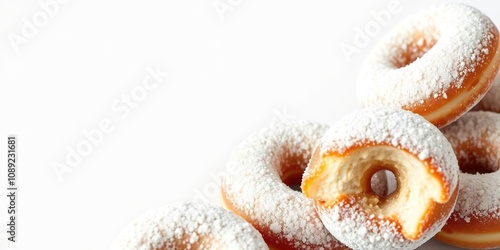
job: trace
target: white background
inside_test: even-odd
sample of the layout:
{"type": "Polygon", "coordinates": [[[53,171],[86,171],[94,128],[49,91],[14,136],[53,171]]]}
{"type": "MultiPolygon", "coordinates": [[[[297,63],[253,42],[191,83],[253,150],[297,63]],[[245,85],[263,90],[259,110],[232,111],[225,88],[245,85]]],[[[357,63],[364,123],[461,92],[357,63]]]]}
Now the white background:
{"type": "MultiPolygon", "coordinates": [[[[354,45],[357,29],[362,30],[377,21],[371,13],[388,10],[389,0],[339,2],[328,0],[307,1],[285,0],[235,0],[175,1],[153,0],[131,1],[60,1],[50,17],[37,0],[12,1],[2,0],[0,4],[0,128],[2,140],[0,187],[6,188],[6,135],[18,134],[18,220],[17,243],[6,242],[7,202],[5,194],[0,197],[0,249],[107,249],[120,230],[142,213],[165,204],[181,200],[209,200],[217,203],[216,176],[223,171],[226,158],[232,149],[249,134],[273,121],[301,119],[329,123],[357,108],[355,81],[361,64],[376,41],[403,18],[436,2],[426,1],[396,1],[399,11],[390,14],[390,20],[371,29],[372,35],[348,59],[341,49],[342,44],[354,45]],[[56,162],[66,165],[67,154],[87,140],[83,132],[98,129],[101,120],[112,121],[113,131],[107,134],[59,181],[53,167],[56,162]],[[127,115],[112,109],[113,105],[126,107],[121,97],[138,93],[149,66],[170,74],[155,88],[146,91],[143,100],[135,99],[136,107],[127,115]],[[21,36],[28,22],[36,26],[20,44],[11,43],[12,37],[21,36]],[[213,6],[217,2],[230,7],[222,14],[213,6]]],[[[488,15],[496,23],[500,23],[499,6],[491,1],[467,1],[488,15]]],[[[453,249],[432,241],[420,249],[453,249]]]]}

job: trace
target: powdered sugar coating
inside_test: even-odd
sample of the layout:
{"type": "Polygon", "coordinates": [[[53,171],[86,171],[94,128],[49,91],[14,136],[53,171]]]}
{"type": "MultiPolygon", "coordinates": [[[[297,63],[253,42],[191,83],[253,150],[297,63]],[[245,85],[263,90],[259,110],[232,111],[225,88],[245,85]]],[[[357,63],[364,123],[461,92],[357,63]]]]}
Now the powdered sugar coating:
{"type": "Polygon", "coordinates": [[[438,233],[448,217],[442,217],[426,230],[418,240],[410,240],[403,237],[397,224],[387,219],[375,218],[375,215],[363,212],[363,207],[354,201],[349,203],[342,202],[326,209],[321,206],[317,206],[320,215],[326,227],[335,235],[341,235],[344,242],[349,242],[349,246],[353,249],[370,249],[377,250],[382,249],[387,250],[392,249],[396,250],[407,249],[414,249],[420,246],[426,242],[437,233],[438,233]]]}
{"type": "MultiPolygon", "coordinates": [[[[439,98],[448,99],[447,92],[450,89],[458,89],[462,88],[465,75],[475,74],[475,68],[485,62],[485,58],[492,52],[488,47],[492,47],[494,36],[495,27],[491,20],[478,10],[465,4],[444,4],[416,14],[405,20],[389,34],[377,44],[373,51],[365,62],[359,76],[357,88],[358,98],[364,106],[414,107],[424,104],[427,100],[439,98]],[[403,63],[402,51],[409,51],[416,53],[419,57],[408,65],[398,68],[394,65],[403,63]],[[421,44],[436,42],[425,54],[416,52],[421,44]],[[415,34],[424,36],[415,42],[415,34]]],[[[472,105],[476,104],[480,100],[476,100],[472,105]]]]}
{"type": "Polygon", "coordinates": [[[449,220],[470,222],[471,218],[489,218],[500,219],[500,171],[496,171],[500,169],[500,114],[489,112],[478,111],[467,113],[454,123],[442,129],[444,134],[451,143],[460,162],[478,164],[488,168],[493,173],[478,174],[460,173],[460,184],[458,197],[454,212],[449,220]],[[473,152],[462,146],[465,145],[473,145],[474,152],[473,152]],[[475,154],[476,150],[480,152],[484,152],[487,154],[481,155],[475,154]]]}
{"type": "Polygon", "coordinates": [[[492,112],[500,113],[500,74],[497,74],[497,75],[490,89],[483,98],[474,109],[475,110],[491,111],[492,112]]]}
{"type": "Polygon", "coordinates": [[[268,249],[268,248],[259,232],[248,223],[236,215],[222,208],[209,205],[183,202],[169,205],[148,212],[137,219],[120,233],[111,248],[113,250],[150,250],[173,249],[242,249],[253,250],[268,249]]]}
{"type": "Polygon", "coordinates": [[[419,115],[401,109],[395,108],[372,107],[358,110],[344,117],[328,130],[321,142],[322,147],[320,152],[324,155],[334,152],[341,154],[352,148],[373,144],[379,144],[388,145],[403,149],[416,156],[420,161],[429,161],[431,169],[442,175],[447,185],[448,198],[456,187],[458,181],[457,164],[457,160],[450,144],[440,131],[440,130],[419,115]]]}
{"type": "Polygon", "coordinates": [[[222,187],[223,193],[231,203],[234,208],[243,212],[250,222],[259,230],[269,231],[278,242],[273,242],[281,245],[286,244],[288,249],[348,249],[333,237],[321,222],[314,208],[312,200],[308,199],[301,193],[293,190],[283,183],[280,178],[283,174],[282,166],[286,159],[295,159],[295,164],[305,169],[310,158],[314,147],[327,129],[325,125],[300,121],[273,125],[260,131],[246,140],[234,151],[227,164],[227,173],[222,176],[222,187]]]}

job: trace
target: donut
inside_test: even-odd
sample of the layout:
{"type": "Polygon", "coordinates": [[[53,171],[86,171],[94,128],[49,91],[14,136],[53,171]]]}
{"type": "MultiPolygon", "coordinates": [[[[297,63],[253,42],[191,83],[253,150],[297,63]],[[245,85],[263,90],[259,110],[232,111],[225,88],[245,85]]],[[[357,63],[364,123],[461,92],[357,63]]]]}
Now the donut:
{"type": "Polygon", "coordinates": [[[111,248],[113,250],[154,250],[177,249],[246,249],[251,250],[268,248],[259,232],[248,223],[236,215],[222,208],[206,204],[185,202],[177,202],[163,207],[152,210],[139,217],[131,224],[123,229],[116,238],[111,248]]]}
{"type": "MultiPolygon", "coordinates": [[[[335,239],[323,225],[315,210],[312,200],[308,199],[300,192],[292,189],[291,186],[300,185],[302,175],[308,163],[314,147],[328,127],[324,125],[305,121],[292,121],[284,123],[274,123],[250,136],[233,151],[227,163],[227,170],[221,177],[221,193],[222,201],[227,208],[242,217],[253,225],[263,236],[270,248],[285,249],[348,249],[335,239]]],[[[379,183],[386,184],[385,178],[379,183]]]]}
{"type": "Polygon", "coordinates": [[[441,4],[430,9],[419,12],[403,21],[391,32],[382,38],[370,53],[360,70],[357,82],[357,97],[362,107],[378,106],[391,107],[398,107],[421,115],[438,127],[442,127],[452,122],[471,109],[485,94],[491,86],[493,80],[498,72],[500,60],[498,30],[489,18],[477,9],[464,4],[441,4]]]}
{"type": "Polygon", "coordinates": [[[500,74],[498,74],[494,81],[492,86],[490,89],[483,98],[474,108],[475,111],[489,111],[497,113],[500,113],[500,74]]]}
{"type": "Polygon", "coordinates": [[[500,114],[482,111],[468,112],[454,123],[442,129],[443,133],[448,139],[455,151],[461,171],[459,176],[460,180],[459,193],[454,211],[441,231],[435,238],[448,244],[464,248],[485,249],[500,247],[500,171],[498,171],[500,167],[500,114]]]}
{"type": "Polygon", "coordinates": [[[413,249],[421,245],[436,234],[446,222],[452,211],[458,191],[458,164],[451,145],[437,128],[422,117],[411,112],[396,108],[373,107],[358,110],[341,119],[328,130],[314,151],[310,163],[305,171],[301,186],[304,195],[312,199],[323,223],[339,241],[354,249],[413,249]],[[394,174],[397,184],[397,188],[385,196],[379,195],[370,188],[370,177],[382,170],[390,171],[394,174]]]}

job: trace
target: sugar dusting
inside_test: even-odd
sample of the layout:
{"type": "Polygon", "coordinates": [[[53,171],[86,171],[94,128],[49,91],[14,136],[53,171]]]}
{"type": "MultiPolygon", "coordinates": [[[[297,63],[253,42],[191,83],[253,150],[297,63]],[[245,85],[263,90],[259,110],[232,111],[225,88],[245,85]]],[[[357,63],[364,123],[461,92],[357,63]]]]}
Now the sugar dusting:
{"type": "Polygon", "coordinates": [[[347,249],[332,236],[320,220],[311,200],[307,198],[301,193],[293,190],[284,184],[281,180],[283,159],[297,158],[297,163],[304,170],[310,158],[314,147],[327,129],[324,125],[308,122],[288,122],[284,124],[273,125],[260,131],[243,142],[233,153],[227,165],[227,173],[222,178],[222,188],[231,201],[232,205],[238,210],[243,211],[256,228],[268,228],[278,242],[287,244],[290,248],[299,249],[347,249]]]}
{"type": "Polygon", "coordinates": [[[408,107],[419,106],[425,103],[425,100],[440,98],[447,99],[447,90],[452,89],[458,89],[462,88],[465,76],[476,73],[475,68],[479,65],[484,64],[486,56],[490,53],[495,27],[489,18],[476,9],[464,4],[443,4],[425,11],[420,12],[405,20],[395,29],[376,45],[373,52],[365,62],[359,76],[357,88],[358,98],[364,107],[378,105],[394,107],[408,107]],[[396,69],[395,64],[401,65],[406,59],[402,58],[402,51],[409,51],[417,56],[409,65],[396,69]],[[416,52],[423,43],[433,43],[437,41],[425,54],[416,52]],[[415,33],[423,36],[420,40],[414,41],[415,33]]]}
{"type": "Polygon", "coordinates": [[[153,210],[141,216],[130,225],[123,230],[117,238],[111,248],[113,250],[139,250],[180,249],[182,245],[186,249],[245,249],[249,250],[268,249],[268,248],[259,232],[248,223],[234,214],[222,208],[209,205],[183,202],[168,205],[158,209],[153,210]]]}
{"type": "Polygon", "coordinates": [[[432,170],[442,174],[443,177],[448,185],[447,190],[450,197],[458,180],[458,175],[456,170],[457,164],[457,160],[450,144],[440,131],[436,127],[420,116],[410,112],[399,109],[393,108],[372,107],[359,110],[352,113],[337,122],[325,135],[320,144],[324,146],[321,149],[322,154],[327,154],[330,152],[337,152],[341,154],[351,148],[371,144],[384,144],[403,149],[416,156],[423,161],[430,161],[432,170]]]}
{"type": "Polygon", "coordinates": [[[438,232],[440,231],[441,226],[445,224],[447,217],[441,218],[425,231],[422,233],[422,237],[417,240],[410,240],[404,237],[400,232],[399,226],[391,220],[383,218],[379,218],[372,214],[368,214],[364,212],[362,206],[356,201],[350,202],[342,202],[326,209],[319,206],[319,212],[326,227],[335,235],[342,235],[341,240],[349,244],[352,249],[371,249],[375,250],[384,249],[414,249],[420,246],[426,242],[438,232]]]}
{"type": "Polygon", "coordinates": [[[456,220],[463,220],[469,223],[471,218],[479,218],[490,217],[496,219],[500,219],[500,171],[498,171],[500,167],[500,114],[489,112],[478,111],[467,113],[458,120],[450,125],[442,129],[444,134],[448,139],[454,148],[459,161],[468,162],[475,162],[487,166],[489,170],[496,172],[481,174],[475,174],[461,173],[459,193],[454,213],[452,215],[451,219],[456,220]],[[474,145],[473,148],[486,153],[486,155],[476,155],[472,152],[459,146],[465,143],[470,143],[474,145]]]}

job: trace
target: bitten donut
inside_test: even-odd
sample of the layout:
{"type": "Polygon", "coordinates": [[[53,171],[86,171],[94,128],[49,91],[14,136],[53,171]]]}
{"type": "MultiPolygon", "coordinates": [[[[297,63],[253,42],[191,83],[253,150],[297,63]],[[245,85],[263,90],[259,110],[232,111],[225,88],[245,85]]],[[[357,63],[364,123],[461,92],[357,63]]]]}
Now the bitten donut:
{"type": "Polygon", "coordinates": [[[177,249],[245,249],[249,250],[264,249],[268,248],[259,232],[248,223],[233,213],[222,208],[209,205],[185,202],[168,205],[151,211],[141,216],[121,232],[116,239],[111,249],[114,250],[154,250],[177,249]]]}
{"type": "MultiPolygon", "coordinates": [[[[348,249],[336,240],[323,225],[313,206],[313,202],[298,191],[293,190],[288,186],[300,185],[301,178],[310,158],[313,149],[319,139],[327,129],[326,126],[308,122],[288,122],[283,124],[277,124],[261,130],[250,137],[238,146],[228,161],[226,174],[222,176],[221,189],[222,199],[227,208],[244,218],[260,231],[270,248],[285,249],[348,249]]],[[[386,180],[384,179],[381,183],[385,189],[386,180]]]]}
{"type": "Polygon", "coordinates": [[[397,107],[405,109],[421,115],[438,127],[451,123],[472,108],[485,94],[491,86],[493,80],[498,72],[500,60],[498,30],[489,18],[475,8],[462,4],[444,4],[421,12],[404,21],[378,43],[365,62],[359,74],[357,85],[357,96],[363,107],[374,106],[397,107]]]}
{"type": "Polygon", "coordinates": [[[420,116],[400,109],[384,108],[367,108],[352,113],[339,121],[330,128],[318,145],[304,174],[301,187],[304,195],[313,199],[317,210],[324,224],[337,239],[353,249],[413,249],[419,246],[435,235],[445,223],[452,211],[458,191],[458,164],[451,145],[437,128],[420,116]],[[379,195],[371,189],[370,182],[372,175],[382,170],[388,170],[394,174],[397,184],[396,190],[387,195],[379,195]]]}
{"type": "Polygon", "coordinates": [[[479,249],[494,248],[500,247],[500,171],[498,171],[500,167],[500,114],[479,111],[467,113],[454,123],[441,129],[452,145],[457,156],[461,172],[459,193],[454,211],[441,232],[436,235],[436,239],[458,247],[479,249]]]}
{"type": "Polygon", "coordinates": [[[491,111],[491,112],[500,113],[500,74],[498,74],[494,81],[492,86],[490,89],[479,103],[475,106],[474,110],[491,111]]]}

